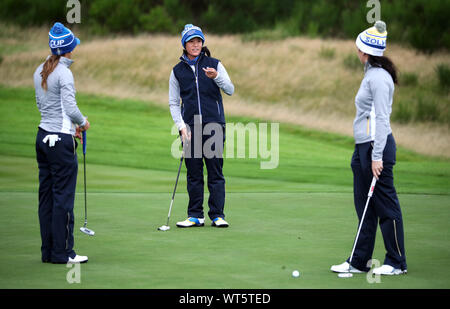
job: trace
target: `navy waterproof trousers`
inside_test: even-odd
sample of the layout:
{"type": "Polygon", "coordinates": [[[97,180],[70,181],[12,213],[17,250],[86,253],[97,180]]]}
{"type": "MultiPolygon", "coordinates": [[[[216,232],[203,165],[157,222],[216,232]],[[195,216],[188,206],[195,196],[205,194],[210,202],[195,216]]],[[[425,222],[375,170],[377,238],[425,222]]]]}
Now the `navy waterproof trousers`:
{"type": "Polygon", "coordinates": [[[215,123],[211,127],[211,124],[199,124],[191,126],[191,139],[189,144],[186,149],[186,154],[185,163],[187,170],[187,189],[189,196],[188,213],[188,217],[204,218],[203,208],[204,194],[204,185],[203,162],[205,163],[207,171],[207,182],[209,193],[208,205],[209,207],[208,217],[212,220],[218,217],[225,218],[224,210],[225,198],[225,179],[223,175],[223,150],[225,138],[225,125],[215,123]],[[209,132],[208,127],[217,129],[209,132]],[[214,152],[218,154],[212,156],[214,152]]]}
{"type": "MultiPolygon", "coordinates": [[[[358,269],[366,271],[371,270],[366,263],[371,260],[374,247],[377,227],[379,223],[383,237],[386,253],[384,263],[398,269],[405,270],[407,269],[404,245],[404,236],[402,214],[394,185],[393,174],[393,170],[396,160],[396,143],[391,133],[387,138],[386,145],[383,154],[383,170],[376,184],[373,195],[369,203],[354,253],[352,261],[352,265],[358,269]]],[[[351,163],[354,179],[354,202],[357,215],[360,221],[367,201],[369,188],[373,175],[371,168],[372,161],[371,156],[373,146],[371,142],[360,144],[356,144],[351,163]]]]}
{"type": "Polygon", "coordinates": [[[78,164],[76,151],[77,143],[72,135],[68,134],[48,132],[39,128],[36,140],[36,154],[39,171],[39,207],[38,211],[42,244],[41,249],[41,257],[43,262],[66,263],[69,257],[74,258],[76,254],[73,249],[74,241],[73,235],[74,219],[73,213],[76,183],[78,170],[78,164]],[[59,136],[60,140],[56,142],[53,147],[49,147],[49,142],[45,143],[42,141],[48,134],[55,134],[59,136]]]}

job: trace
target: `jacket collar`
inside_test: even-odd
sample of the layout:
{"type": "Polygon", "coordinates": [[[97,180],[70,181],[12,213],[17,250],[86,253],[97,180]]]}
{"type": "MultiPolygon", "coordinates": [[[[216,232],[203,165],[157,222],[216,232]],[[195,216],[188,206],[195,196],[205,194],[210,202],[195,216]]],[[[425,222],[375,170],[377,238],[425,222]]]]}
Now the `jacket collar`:
{"type": "Polygon", "coordinates": [[[74,60],[64,57],[60,57],[60,58],[59,62],[64,65],[68,68],[71,66],[74,61],[74,60]]]}
{"type": "MultiPolygon", "coordinates": [[[[187,65],[188,63],[186,59],[184,54],[182,54],[182,57],[181,55],[180,60],[186,63],[187,65]]],[[[202,51],[198,57],[197,63],[201,60],[204,55],[204,51],[203,53],[202,51]]]]}
{"type": "Polygon", "coordinates": [[[379,65],[372,65],[368,62],[370,61],[367,61],[364,67],[364,73],[368,73],[366,72],[372,68],[381,68],[381,66],[379,65]]]}
{"type": "Polygon", "coordinates": [[[367,72],[371,67],[372,69],[372,66],[369,62],[368,60],[365,64],[364,69],[364,73],[368,73],[367,72]]]}

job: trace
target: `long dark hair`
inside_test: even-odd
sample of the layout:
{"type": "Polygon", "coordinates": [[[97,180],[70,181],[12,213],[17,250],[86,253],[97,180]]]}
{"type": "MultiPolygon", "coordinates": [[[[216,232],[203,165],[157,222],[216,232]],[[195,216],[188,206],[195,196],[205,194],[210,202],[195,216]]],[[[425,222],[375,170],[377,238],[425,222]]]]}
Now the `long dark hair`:
{"type": "MultiPolygon", "coordinates": [[[[207,46],[203,46],[201,52],[203,52],[209,57],[211,57],[211,53],[207,46]]],[[[187,54],[187,52],[185,48],[183,51],[183,52],[186,56],[187,54]]]]}
{"type": "Polygon", "coordinates": [[[42,79],[41,85],[44,90],[47,90],[47,80],[48,76],[52,73],[58,64],[61,56],[59,55],[51,55],[45,62],[41,74],[40,72],[42,79]]]}
{"type": "Polygon", "coordinates": [[[395,84],[398,84],[397,69],[395,65],[393,63],[388,57],[382,56],[375,56],[369,55],[368,62],[369,60],[370,65],[377,67],[380,67],[386,70],[391,76],[395,84]]]}

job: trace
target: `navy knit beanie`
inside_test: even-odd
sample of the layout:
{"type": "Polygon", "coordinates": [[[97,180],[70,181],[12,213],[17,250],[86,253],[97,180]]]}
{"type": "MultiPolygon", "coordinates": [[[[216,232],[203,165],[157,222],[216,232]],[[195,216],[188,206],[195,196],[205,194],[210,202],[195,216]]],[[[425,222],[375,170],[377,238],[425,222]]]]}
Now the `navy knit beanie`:
{"type": "Polygon", "coordinates": [[[203,42],[204,45],[205,39],[204,35],[200,27],[192,25],[193,24],[186,24],[184,29],[181,34],[182,38],[181,37],[181,41],[183,48],[185,48],[185,44],[190,40],[196,37],[200,38],[203,42]]]}
{"type": "Polygon", "coordinates": [[[62,24],[58,22],[56,22],[51,29],[49,33],[49,45],[53,55],[62,55],[71,52],[75,47],[81,43],[79,39],[75,37],[71,30],[67,28],[62,24]]]}

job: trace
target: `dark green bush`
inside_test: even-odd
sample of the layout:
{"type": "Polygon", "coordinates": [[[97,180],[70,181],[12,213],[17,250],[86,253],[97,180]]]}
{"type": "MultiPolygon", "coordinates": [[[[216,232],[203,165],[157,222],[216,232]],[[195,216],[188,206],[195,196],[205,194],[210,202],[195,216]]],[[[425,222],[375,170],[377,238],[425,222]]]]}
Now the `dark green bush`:
{"type": "Polygon", "coordinates": [[[413,102],[409,101],[397,101],[393,103],[392,110],[393,108],[392,115],[392,120],[399,123],[408,123],[414,119],[414,113],[415,107],[413,106],[413,102]]]}
{"type": "Polygon", "coordinates": [[[156,32],[163,33],[161,32],[170,33],[175,33],[178,29],[175,28],[175,25],[163,6],[157,6],[152,8],[148,14],[141,15],[139,19],[141,25],[141,29],[148,32],[156,32]]]}
{"type": "Polygon", "coordinates": [[[58,21],[65,20],[67,11],[66,8],[66,1],[26,0],[2,0],[0,3],[0,19],[17,24],[21,26],[30,26],[35,25],[50,24],[58,21]]]}
{"type": "Polygon", "coordinates": [[[428,98],[424,98],[420,95],[417,100],[417,106],[415,114],[415,120],[418,121],[429,121],[431,122],[440,120],[440,114],[437,103],[435,101],[428,98]]]}
{"type": "Polygon", "coordinates": [[[450,89],[450,67],[446,64],[441,64],[436,67],[436,72],[438,77],[440,89],[444,91],[449,91],[450,89]]]}
{"type": "Polygon", "coordinates": [[[439,104],[438,103],[435,98],[427,97],[429,96],[420,95],[408,101],[402,100],[394,101],[392,109],[392,120],[399,123],[420,122],[430,122],[449,123],[449,116],[450,118],[448,107],[446,109],[445,105],[439,104]]]}
{"type": "Polygon", "coordinates": [[[89,14],[89,22],[92,24],[102,26],[107,32],[132,32],[137,29],[139,17],[142,13],[137,4],[141,1],[135,0],[124,1],[122,0],[96,0],[91,3],[88,14],[89,14]]]}
{"type": "Polygon", "coordinates": [[[417,86],[418,82],[418,78],[417,74],[410,72],[404,72],[399,75],[399,82],[401,86],[417,86]]]}

